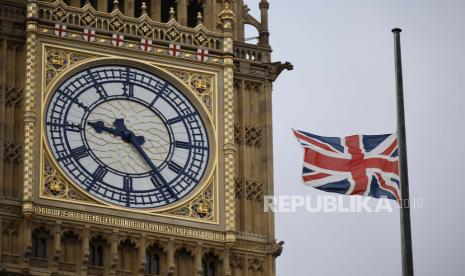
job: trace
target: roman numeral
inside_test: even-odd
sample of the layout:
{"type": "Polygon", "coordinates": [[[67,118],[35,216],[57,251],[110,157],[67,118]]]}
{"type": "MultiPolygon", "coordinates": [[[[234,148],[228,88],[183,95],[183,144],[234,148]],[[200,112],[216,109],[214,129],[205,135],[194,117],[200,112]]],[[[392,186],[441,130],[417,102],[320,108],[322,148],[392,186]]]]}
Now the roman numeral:
{"type": "MultiPolygon", "coordinates": [[[[88,107],[82,103],[77,99],[70,96],[64,91],[59,91],[60,93],[60,97],[63,97],[71,101],[76,104],[80,107],[87,111],[88,107]]],[[[62,98],[59,98],[64,101],[66,101],[62,98]]]]}
{"type": "Polygon", "coordinates": [[[174,162],[170,161],[169,160],[168,166],[172,171],[178,174],[181,174],[183,172],[183,168],[181,166],[174,162]]]}
{"type": "MultiPolygon", "coordinates": [[[[171,187],[170,187],[168,183],[164,178],[159,172],[155,172],[151,179],[150,179],[153,184],[155,188],[160,189],[166,187],[171,196],[175,198],[176,199],[178,199],[178,197],[171,187]]],[[[169,203],[169,199],[165,197],[164,193],[163,195],[165,198],[165,202],[169,203]]]]}
{"type": "Polygon", "coordinates": [[[134,85],[131,83],[124,83],[123,86],[123,95],[130,97],[133,97],[134,95],[134,85]]]}
{"type": "Polygon", "coordinates": [[[125,176],[123,180],[123,189],[127,191],[132,191],[133,189],[133,179],[129,177],[125,176]]]}
{"type": "Polygon", "coordinates": [[[175,147],[185,149],[189,149],[190,146],[188,142],[180,141],[175,141],[174,144],[175,147]]]}
{"type": "Polygon", "coordinates": [[[107,97],[108,97],[108,95],[106,91],[105,90],[102,85],[96,85],[95,88],[97,93],[101,99],[103,99],[107,97]]]}
{"type": "Polygon", "coordinates": [[[191,117],[196,115],[196,113],[194,112],[192,113],[191,113],[181,116],[176,117],[171,119],[166,122],[169,124],[175,124],[182,121],[186,118],[191,117]]]}
{"type": "Polygon", "coordinates": [[[65,128],[65,130],[73,132],[80,132],[84,129],[78,124],[65,122],[67,123],[63,124],[57,123],[47,122],[47,125],[54,127],[52,131],[57,130],[56,128],[65,128]]]}
{"type": "Polygon", "coordinates": [[[71,156],[75,158],[77,160],[81,159],[89,155],[89,152],[85,146],[82,146],[71,150],[71,156]]]}
{"type": "Polygon", "coordinates": [[[104,166],[98,166],[98,168],[94,171],[93,176],[95,180],[100,181],[104,178],[108,171],[104,166]]]}

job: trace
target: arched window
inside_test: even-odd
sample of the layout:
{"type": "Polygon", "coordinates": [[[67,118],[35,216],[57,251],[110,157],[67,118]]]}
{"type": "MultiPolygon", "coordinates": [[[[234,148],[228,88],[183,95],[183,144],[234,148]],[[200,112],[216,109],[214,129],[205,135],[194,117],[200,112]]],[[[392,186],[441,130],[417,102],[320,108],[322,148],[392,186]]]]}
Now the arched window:
{"type": "Polygon", "coordinates": [[[160,275],[160,258],[158,254],[152,252],[148,252],[146,256],[146,274],[153,275],[160,275]]]}
{"type": "Polygon", "coordinates": [[[187,26],[193,28],[196,26],[197,26],[197,22],[198,20],[197,18],[199,11],[202,15],[203,13],[203,6],[200,2],[199,0],[189,0],[188,9],[188,15],[187,26]]]}
{"type": "Polygon", "coordinates": [[[103,267],[104,265],[104,258],[106,241],[101,237],[97,236],[90,241],[89,248],[89,264],[90,266],[99,267],[103,267]]]}
{"type": "Polygon", "coordinates": [[[219,261],[218,257],[211,253],[207,254],[206,254],[202,260],[202,276],[217,276],[218,274],[218,269],[217,265],[219,261]]]}
{"type": "Polygon", "coordinates": [[[160,247],[156,245],[152,245],[147,249],[146,254],[146,274],[149,275],[162,275],[161,261],[161,257],[163,253],[163,251],[160,247]]]}
{"type": "Polygon", "coordinates": [[[47,258],[47,243],[45,238],[33,236],[32,239],[32,250],[31,255],[32,257],[41,258],[47,258]]]}
{"type": "Polygon", "coordinates": [[[102,267],[103,265],[104,253],[103,248],[100,244],[99,246],[97,246],[95,257],[95,265],[98,266],[102,267]]]}
{"type": "Polygon", "coordinates": [[[49,234],[45,229],[41,228],[36,230],[35,230],[32,235],[32,244],[31,257],[46,259],[47,257],[47,243],[49,236],[49,234]]]}
{"type": "Polygon", "coordinates": [[[176,12],[177,6],[177,1],[175,0],[162,0],[161,3],[161,22],[168,22],[170,17],[170,8],[172,7],[176,12]]]}

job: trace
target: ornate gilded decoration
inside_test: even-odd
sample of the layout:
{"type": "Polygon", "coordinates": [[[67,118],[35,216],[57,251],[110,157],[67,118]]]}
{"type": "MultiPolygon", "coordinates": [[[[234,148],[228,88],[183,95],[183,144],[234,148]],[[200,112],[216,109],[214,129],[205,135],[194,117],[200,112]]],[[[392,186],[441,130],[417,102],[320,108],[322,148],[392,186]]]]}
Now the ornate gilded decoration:
{"type": "Polygon", "coordinates": [[[194,91],[196,92],[196,96],[201,100],[209,112],[212,112],[213,82],[213,78],[211,75],[203,74],[198,73],[184,70],[170,69],[172,68],[164,67],[172,73],[181,81],[190,87],[194,91]]]}
{"type": "MultiPolygon", "coordinates": [[[[36,148],[35,143],[36,121],[36,94],[38,94],[36,85],[37,81],[37,30],[38,32],[37,22],[31,20],[27,22],[26,49],[26,84],[25,88],[24,133],[24,156],[23,177],[24,181],[23,192],[23,212],[27,215],[31,214],[33,188],[35,181],[35,156],[36,148]]],[[[37,2],[29,2],[27,6],[27,16],[29,19],[33,19],[37,17],[38,11],[37,2]]]]}
{"type": "Polygon", "coordinates": [[[167,32],[167,34],[171,41],[175,41],[180,37],[180,33],[175,27],[171,27],[167,32]]]}
{"type": "MultiPolygon", "coordinates": [[[[25,43],[25,59],[20,63],[20,57],[14,71],[17,76],[25,75],[25,80],[17,80],[16,88],[2,86],[5,107],[24,109],[24,123],[19,127],[25,131],[16,135],[6,144],[3,158],[7,163],[24,164],[22,174],[24,181],[22,188],[23,204],[4,201],[0,211],[4,214],[2,231],[8,238],[1,257],[7,268],[28,272],[31,265],[56,274],[93,274],[137,275],[144,272],[145,258],[134,257],[137,271],[120,270],[118,260],[126,261],[119,248],[120,238],[130,235],[137,244],[138,255],[153,241],[171,244],[160,251],[160,263],[169,270],[159,274],[168,274],[185,267],[177,262],[175,246],[189,247],[192,260],[200,268],[203,254],[214,251],[221,271],[225,276],[246,274],[275,275],[273,257],[279,256],[283,244],[274,242],[272,214],[263,214],[255,207],[272,184],[267,179],[272,173],[272,164],[267,162],[272,149],[264,141],[270,139],[271,111],[271,83],[282,70],[290,68],[289,64],[270,63],[271,48],[234,41],[232,37],[240,38],[244,21],[241,9],[234,1],[203,1],[206,22],[193,28],[181,25],[186,21],[181,5],[190,1],[178,2],[179,23],[175,18],[175,10],[170,11],[170,21],[166,23],[158,22],[158,10],[153,4],[142,8],[142,17],[123,16],[136,13],[134,5],[112,5],[112,1],[86,1],[82,9],[77,1],[18,1],[8,0],[0,5],[0,16],[4,33],[21,47],[25,43]],[[136,60],[171,71],[199,100],[213,124],[215,139],[222,139],[215,149],[214,176],[191,196],[182,200],[177,206],[160,210],[134,211],[107,205],[89,197],[65,175],[48,155],[46,144],[38,143],[43,133],[43,108],[51,85],[74,65],[87,63],[94,57],[136,60]],[[38,225],[56,227],[47,241],[51,252],[47,261],[30,257],[30,239],[26,239],[38,225]],[[104,269],[88,268],[89,244],[97,233],[105,236],[110,266],[104,269]],[[61,261],[62,252],[71,252],[60,241],[68,227],[83,234],[76,248],[80,253],[75,264],[61,261]],[[169,57],[168,44],[173,42],[181,45],[183,54],[178,57],[169,57]],[[112,47],[111,38],[115,31],[125,36],[124,47],[112,47]],[[210,51],[208,61],[197,61],[196,49],[200,47],[210,51]],[[142,38],[153,40],[153,51],[145,52],[139,47],[142,38]],[[53,30],[56,23],[67,26],[66,37],[58,37],[53,30]],[[84,29],[95,31],[95,40],[89,41],[82,38],[84,29]],[[17,253],[6,247],[15,243],[19,245],[17,253]],[[260,166],[243,166],[243,163],[260,162],[260,166]],[[12,216],[18,218],[13,227],[9,222],[12,216]],[[116,10],[107,14],[107,3],[116,10]],[[217,10],[223,8],[218,25],[217,10]],[[235,153],[238,144],[242,150],[235,153]],[[254,233],[244,233],[235,231],[249,231],[254,233]],[[25,29],[28,35],[24,41],[25,29]]],[[[263,26],[260,36],[266,36],[267,29],[263,26]]]]}
{"type": "Polygon", "coordinates": [[[110,21],[110,30],[117,32],[119,32],[123,30],[124,26],[123,22],[117,17],[114,18],[114,19],[110,21]]]}
{"type": "Polygon", "coordinates": [[[194,40],[198,46],[204,46],[207,41],[208,43],[208,40],[206,36],[203,32],[200,32],[194,36],[194,40]]]}
{"type": "Polygon", "coordinates": [[[54,19],[59,21],[63,21],[67,18],[69,13],[65,12],[63,8],[59,7],[58,7],[53,10],[53,17],[54,19]]]}
{"type": "Polygon", "coordinates": [[[90,199],[84,195],[66,181],[57,171],[53,166],[49,160],[45,160],[44,165],[43,190],[44,195],[47,196],[60,199],[65,199],[74,201],[89,202],[94,202],[90,199]]]}
{"type": "Polygon", "coordinates": [[[66,51],[57,49],[49,49],[46,53],[46,65],[45,63],[46,71],[46,75],[45,80],[47,85],[61,72],[70,66],[79,62],[87,58],[91,58],[91,55],[75,52],[66,51]]]}
{"type": "Polygon", "coordinates": [[[211,182],[207,187],[199,196],[186,204],[174,210],[168,212],[166,213],[178,216],[188,217],[200,219],[208,221],[214,220],[214,186],[211,182]]]}
{"type": "Polygon", "coordinates": [[[90,26],[88,27],[94,26],[95,22],[95,17],[92,13],[88,12],[80,16],[82,21],[85,26],[90,26]]]}

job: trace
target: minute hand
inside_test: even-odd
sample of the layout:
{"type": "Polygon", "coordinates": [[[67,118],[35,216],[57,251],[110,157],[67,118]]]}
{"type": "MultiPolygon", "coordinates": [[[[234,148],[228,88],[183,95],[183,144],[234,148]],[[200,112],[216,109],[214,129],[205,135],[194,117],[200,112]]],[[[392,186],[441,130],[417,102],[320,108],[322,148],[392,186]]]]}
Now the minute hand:
{"type": "MultiPolygon", "coordinates": [[[[139,144],[136,138],[136,136],[132,135],[131,134],[130,141],[131,143],[136,149],[143,158],[155,173],[158,173],[158,169],[143,149],[139,144]]],[[[176,199],[178,199],[178,196],[174,192],[170,186],[166,184],[167,185],[165,185],[171,195],[172,196],[176,199]]]]}

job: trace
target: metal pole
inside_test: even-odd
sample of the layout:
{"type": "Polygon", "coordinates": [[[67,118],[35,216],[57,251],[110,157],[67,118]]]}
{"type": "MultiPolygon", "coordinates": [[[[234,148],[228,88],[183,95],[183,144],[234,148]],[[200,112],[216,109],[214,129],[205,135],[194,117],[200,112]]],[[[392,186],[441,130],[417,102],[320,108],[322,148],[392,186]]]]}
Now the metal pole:
{"type": "Polygon", "coordinates": [[[396,28],[392,30],[394,37],[395,63],[396,80],[397,102],[397,134],[398,138],[399,160],[400,180],[401,202],[400,214],[401,218],[401,232],[402,270],[403,276],[414,276],[413,265],[412,243],[411,232],[410,210],[409,197],[408,174],[406,140],[403,91],[402,67],[401,60],[400,33],[402,29],[396,28]]]}

